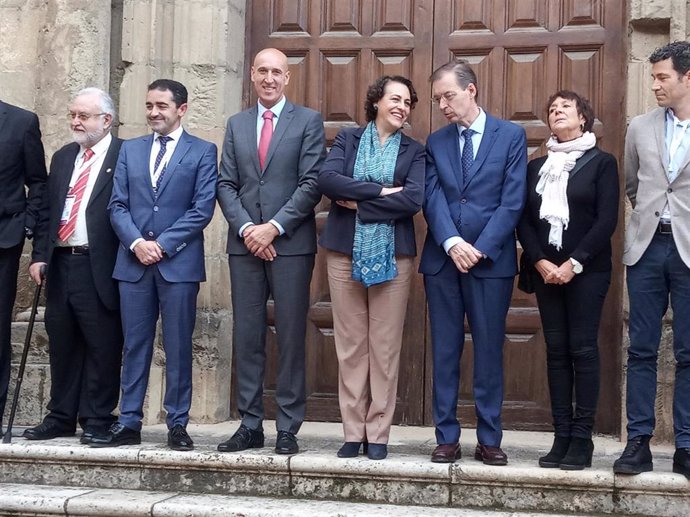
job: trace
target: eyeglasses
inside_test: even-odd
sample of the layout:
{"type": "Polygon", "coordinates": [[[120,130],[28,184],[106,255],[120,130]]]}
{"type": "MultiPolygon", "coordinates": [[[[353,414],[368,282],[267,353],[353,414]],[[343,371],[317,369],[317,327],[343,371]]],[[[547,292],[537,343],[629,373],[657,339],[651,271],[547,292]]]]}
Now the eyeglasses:
{"type": "Polygon", "coordinates": [[[85,122],[94,117],[105,115],[108,113],[97,113],[95,114],[79,113],[70,112],[66,115],[69,121],[76,119],[77,119],[81,122],[85,122]]]}
{"type": "Polygon", "coordinates": [[[448,91],[439,96],[435,96],[431,98],[432,103],[436,105],[440,104],[440,103],[442,99],[449,103],[458,95],[458,92],[454,91],[448,91]]]}

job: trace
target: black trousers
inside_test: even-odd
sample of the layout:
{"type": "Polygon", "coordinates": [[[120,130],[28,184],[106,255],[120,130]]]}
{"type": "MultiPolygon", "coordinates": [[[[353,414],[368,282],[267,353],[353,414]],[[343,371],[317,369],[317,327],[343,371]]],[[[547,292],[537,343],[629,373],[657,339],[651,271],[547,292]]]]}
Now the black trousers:
{"type": "Polygon", "coordinates": [[[600,377],[600,368],[597,338],[603,305],[609,287],[611,275],[610,271],[584,273],[575,276],[570,283],[563,285],[544,284],[540,276],[536,279],[535,288],[547,350],[547,371],[555,435],[560,436],[591,438],[598,400],[600,377]],[[573,391],[575,406],[573,411],[573,391]]]}
{"type": "Polygon", "coordinates": [[[103,305],[98,295],[93,279],[88,255],[74,255],[54,253],[47,276],[45,325],[49,338],[49,354],[51,378],[49,413],[44,420],[55,422],[65,430],[74,430],[78,421],[82,427],[91,426],[106,427],[116,419],[112,414],[118,402],[123,336],[119,310],[111,311],[103,305]]]}
{"type": "Polygon", "coordinates": [[[0,427],[2,426],[3,416],[6,403],[10,378],[11,357],[12,353],[11,340],[11,331],[12,315],[17,289],[17,279],[20,259],[23,248],[23,242],[11,248],[0,248],[0,427]]]}

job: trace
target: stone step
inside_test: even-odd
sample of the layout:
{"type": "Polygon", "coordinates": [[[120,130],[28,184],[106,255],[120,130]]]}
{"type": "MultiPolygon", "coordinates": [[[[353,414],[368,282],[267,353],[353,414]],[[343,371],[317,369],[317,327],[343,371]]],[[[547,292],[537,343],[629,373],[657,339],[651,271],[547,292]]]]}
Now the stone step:
{"type": "MultiPolygon", "coordinates": [[[[364,458],[336,459],[333,439],[325,445],[304,435],[300,442],[304,452],[293,456],[275,455],[270,447],[233,454],[217,453],[214,444],[220,441],[214,436],[199,440],[197,448],[190,452],[171,451],[164,446],[162,436],[147,431],[143,438],[150,440],[141,445],[106,449],[93,449],[79,444],[76,437],[37,442],[17,438],[10,444],[0,444],[0,483],[62,486],[81,494],[98,489],[130,490],[164,492],[170,497],[192,494],[247,496],[291,500],[331,501],[331,508],[348,508],[351,502],[426,507],[432,516],[444,510],[458,516],[459,509],[477,509],[484,516],[490,511],[522,513],[539,512],[578,515],[608,514],[665,517],[684,516],[690,514],[690,482],[682,476],[670,472],[668,452],[655,456],[657,471],[632,477],[616,476],[611,471],[612,455],[597,458],[593,468],[578,472],[537,468],[535,460],[540,451],[534,448],[512,446],[510,464],[505,467],[490,467],[471,459],[471,448],[463,448],[464,458],[453,465],[433,464],[412,439],[404,449],[394,445],[388,460],[376,462],[364,458]]],[[[603,449],[614,442],[619,453],[621,445],[610,439],[601,439],[603,449]]],[[[415,435],[428,434],[428,429],[419,428],[415,435]]],[[[196,436],[202,426],[195,426],[192,435],[196,436]]],[[[397,428],[395,434],[402,435],[408,431],[397,428]]]]}
{"type": "Polygon", "coordinates": [[[166,517],[303,517],[307,515],[313,517],[441,517],[565,517],[565,514],[553,514],[493,511],[470,509],[431,508],[423,506],[410,506],[330,501],[316,501],[303,499],[194,494],[174,492],[107,489],[15,484],[0,484],[0,514],[18,516],[42,516],[65,515],[73,516],[166,517]]]}

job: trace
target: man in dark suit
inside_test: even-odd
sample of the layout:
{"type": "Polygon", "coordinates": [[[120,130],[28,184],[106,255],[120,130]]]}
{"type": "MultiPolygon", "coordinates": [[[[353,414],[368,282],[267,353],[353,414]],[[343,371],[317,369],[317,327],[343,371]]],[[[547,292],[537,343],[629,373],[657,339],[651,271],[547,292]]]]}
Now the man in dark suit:
{"type": "Polygon", "coordinates": [[[38,220],[47,176],[38,118],[35,114],[0,101],[0,287],[0,361],[0,431],[1,429],[10,376],[11,352],[11,321],[16,292],[17,278],[20,258],[23,248],[25,236],[32,236],[38,220]],[[24,188],[28,187],[28,195],[24,188]]]}
{"type": "Polygon", "coordinates": [[[524,130],[516,125],[494,118],[477,105],[477,77],[465,60],[457,60],[436,69],[431,79],[433,99],[450,124],[430,135],[427,144],[426,186],[424,212],[428,225],[428,232],[420,264],[428,300],[433,348],[433,414],[438,445],[431,456],[432,462],[453,462],[460,457],[460,425],[457,418],[457,405],[461,357],[465,340],[464,319],[466,315],[471,330],[474,356],[474,395],[477,418],[477,445],[474,458],[490,465],[506,465],[507,457],[501,449],[502,430],[500,417],[503,398],[503,347],[505,336],[505,322],[512,292],[513,278],[517,270],[514,232],[524,204],[526,180],[526,139],[524,130]]]}
{"type": "Polygon", "coordinates": [[[196,305],[199,283],[205,280],[203,233],[214,213],[217,170],[217,150],[215,145],[191,135],[182,129],[181,122],[187,110],[187,89],[174,80],[161,79],[149,84],[146,102],[147,120],[154,134],[123,142],[115,173],[113,191],[109,207],[112,224],[120,241],[114,275],[119,284],[124,335],[124,346],[119,420],[105,437],[92,440],[90,446],[103,447],[140,443],[141,423],[158,317],[162,319],[162,336],[166,359],[166,383],[164,405],[167,412],[168,446],[176,450],[191,450],[194,443],[186,432],[192,395],[192,338],[196,317],[196,305]]]}
{"type": "Polygon", "coordinates": [[[112,189],[113,177],[121,141],[110,134],[116,110],[108,94],[97,88],[87,88],[77,94],[69,107],[70,127],[74,142],[66,145],[53,155],[44,203],[47,207],[36,235],[33,258],[29,271],[36,284],[41,282],[41,267],[48,265],[45,324],[49,339],[49,356],[51,371],[51,395],[47,415],[41,424],[24,432],[24,437],[31,440],[43,440],[73,435],[78,421],[84,430],[80,441],[88,444],[94,435],[103,435],[116,418],[111,414],[117,405],[122,342],[118,289],[112,275],[119,242],[111,226],[107,209],[112,189]]]}
{"type": "Polygon", "coordinates": [[[228,245],[234,325],[233,342],[236,364],[238,403],[242,424],[232,437],[218,446],[219,451],[237,451],[264,446],[263,427],[264,411],[262,399],[265,367],[266,303],[270,293],[275,303],[275,323],[279,354],[276,399],[278,408],[276,422],[278,434],[275,451],[281,454],[298,453],[296,436],[305,416],[305,339],[310,283],[316,249],[314,208],[320,199],[316,184],[318,171],[325,155],[325,141],[322,118],[318,112],[288,102],[283,92],[290,79],[287,57],[277,49],[264,49],[256,55],[251,71],[251,78],[259,99],[259,104],[228,119],[218,184],[218,201],[229,224],[228,245]]]}

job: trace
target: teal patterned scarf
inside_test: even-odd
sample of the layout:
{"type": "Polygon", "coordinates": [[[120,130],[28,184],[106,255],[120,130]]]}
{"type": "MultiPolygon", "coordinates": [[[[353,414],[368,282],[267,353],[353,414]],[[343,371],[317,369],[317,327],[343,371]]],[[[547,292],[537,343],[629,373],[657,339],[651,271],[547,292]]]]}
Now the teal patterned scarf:
{"type": "MultiPolygon", "coordinates": [[[[363,223],[357,215],[356,220],[352,260],[352,278],[368,287],[388,281],[396,277],[398,273],[395,257],[395,225],[387,223],[363,223]]],[[[353,179],[374,182],[390,188],[393,184],[394,172],[401,140],[401,134],[398,130],[386,140],[385,145],[381,145],[376,127],[373,121],[368,123],[362,135],[354,166],[353,179]]]]}

